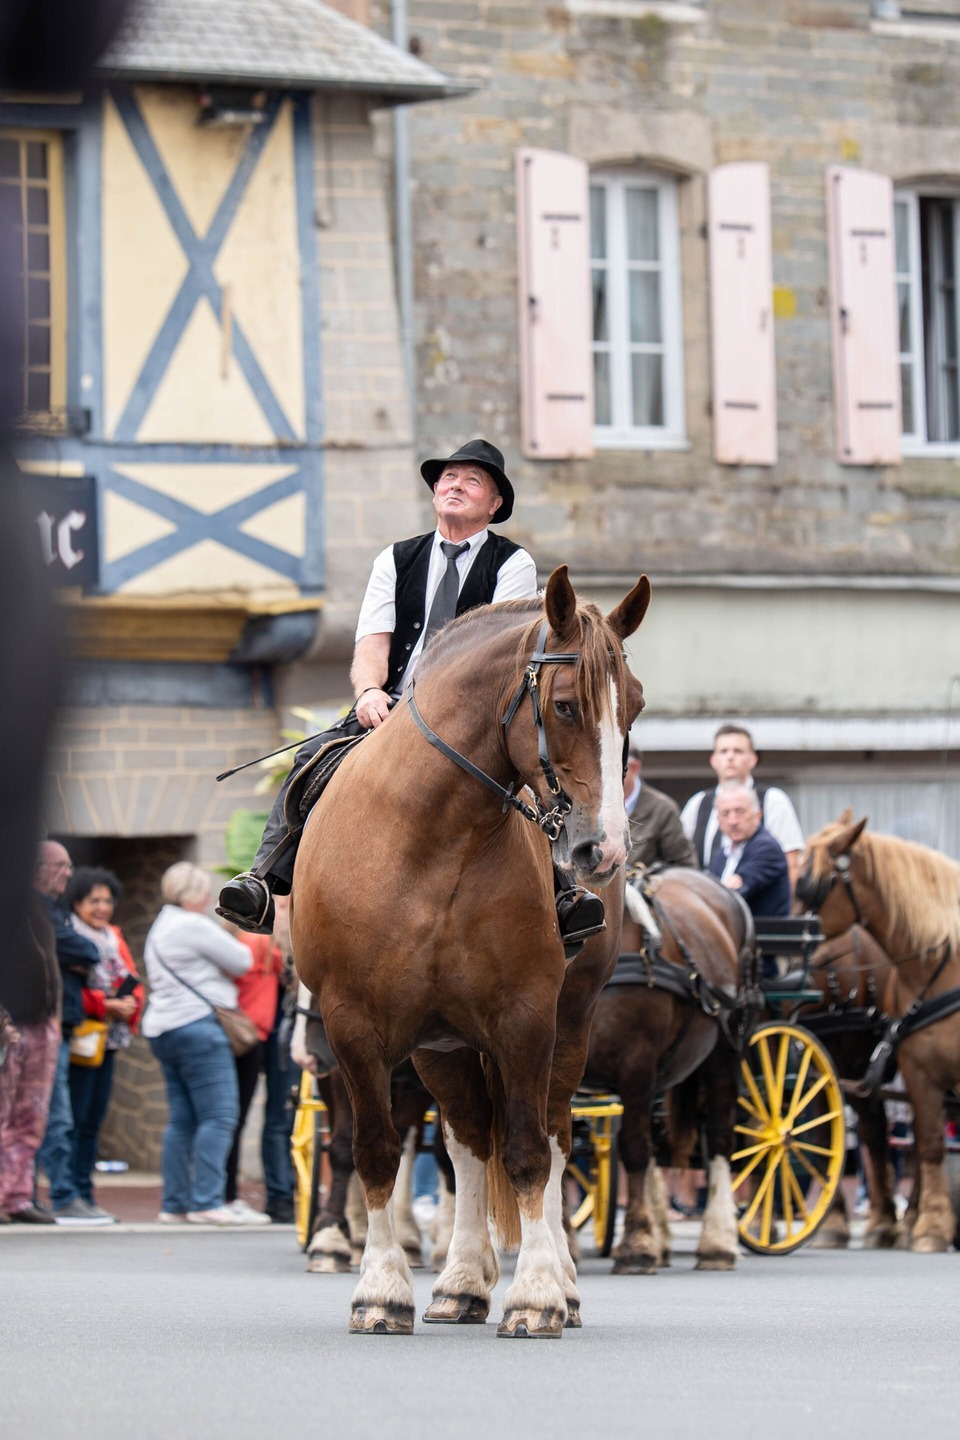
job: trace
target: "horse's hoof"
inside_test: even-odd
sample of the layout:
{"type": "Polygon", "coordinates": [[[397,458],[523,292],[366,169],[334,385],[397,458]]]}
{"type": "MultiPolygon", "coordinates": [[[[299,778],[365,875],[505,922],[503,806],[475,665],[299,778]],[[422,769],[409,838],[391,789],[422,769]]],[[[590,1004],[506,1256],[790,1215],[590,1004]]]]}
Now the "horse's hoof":
{"type": "Polygon", "coordinates": [[[914,1236],[911,1240],[909,1246],[911,1253],[929,1254],[938,1253],[945,1253],[949,1247],[949,1243],[946,1238],[933,1234],[928,1234],[919,1236],[914,1236]]]}
{"type": "Polygon", "coordinates": [[[811,1248],[833,1250],[846,1249],[849,1245],[849,1232],[821,1227],[809,1242],[811,1248]]]}
{"type": "Polygon", "coordinates": [[[898,1242],[899,1228],[896,1224],[891,1223],[878,1226],[874,1229],[866,1232],[863,1239],[863,1249],[880,1249],[895,1248],[898,1242]]]}
{"type": "Polygon", "coordinates": [[[736,1268],[737,1256],[719,1252],[719,1253],[697,1255],[696,1271],[731,1271],[736,1268]]]}
{"type": "Polygon", "coordinates": [[[653,1275],[657,1273],[658,1264],[656,1258],[646,1255],[632,1255],[615,1258],[612,1271],[613,1275],[653,1275]]]}
{"type": "Polygon", "coordinates": [[[322,1252],[314,1252],[308,1256],[307,1273],[332,1274],[350,1273],[352,1268],[348,1257],[322,1252]]]}
{"type": "Polygon", "coordinates": [[[490,1306],[488,1297],[466,1294],[436,1294],[422,1316],[425,1323],[440,1324],[484,1324],[488,1316],[490,1306]]]}
{"type": "Polygon", "coordinates": [[[561,1338],[564,1327],[564,1316],[562,1311],[558,1309],[535,1310],[529,1309],[521,1309],[506,1312],[497,1330],[497,1338],[561,1338]]]}
{"type": "Polygon", "coordinates": [[[408,1335],[414,1333],[414,1311],[412,1305],[400,1304],[371,1304],[362,1303],[353,1305],[348,1331],[353,1334],[389,1334],[408,1335]]]}
{"type": "Polygon", "coordinates": [[[579,1300],[568,1300],[567,1305],[568,1313],[564,1328],[578,1329],[582,1328],[582,1323],[579,1300]]]}

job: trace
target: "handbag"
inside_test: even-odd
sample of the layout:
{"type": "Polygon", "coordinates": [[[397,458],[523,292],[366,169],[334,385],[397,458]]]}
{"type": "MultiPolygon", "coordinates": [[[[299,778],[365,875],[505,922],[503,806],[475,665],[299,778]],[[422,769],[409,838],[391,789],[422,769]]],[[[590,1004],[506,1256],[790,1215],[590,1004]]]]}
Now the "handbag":
{"type": "Polygon", "coordinates": [[[69,1042],[70,1063],[80,1066],[95,1068],[102,1066],[106,1051],[106,1040],[109,1027],[108,1022],[92,1019],[85,1019],[73,1028],[69,1042]]]}
{"type": "Polygon", "coordinates": [[[156,950],[153,951],[160,964],[170,975],[207,1005],[225,1033],[235,1056],[240,1057],[250,1052],[259,1042],[259,1034],[253,1022],[241,1009],[214,1005],[198,990],[168,966],[156,950]]]}

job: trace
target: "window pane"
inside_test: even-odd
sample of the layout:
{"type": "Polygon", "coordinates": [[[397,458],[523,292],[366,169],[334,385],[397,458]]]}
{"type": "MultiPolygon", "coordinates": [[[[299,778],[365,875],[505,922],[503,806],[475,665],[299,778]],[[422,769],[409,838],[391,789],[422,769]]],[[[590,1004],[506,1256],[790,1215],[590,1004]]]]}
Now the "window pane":
{"type": "Polygon", "coordinates": [[[633,421],[634,426],[663,426],[663,412],[662,359],[659,355],[636,354],[632,356],[633,421]]]}
{"type": "Polygon", "coordinates": [[[27,376],[27,410],[31,412],[48,412],[50,408],[50,377],[48,372],[30,372],[27,376]]]}
{"type": "Polygon", "coordinates": [[[902,354],[911,352],[910,329],[910,313],[909,309],[910,289],[908,284],[901,282],[897,286],[899,329],[899,349],[902,354]]]}
{"type": "Polygon", "coordinates": [[[27,205],[26,210],[28,223],[34,225],[47,225],[49,220],[48,207],[48,197],[46,188],[32,186],[27,188],[27,205]]]}
{"type": "Polygon", "coordinates": [[[909,272],[909,210],[906,202],[900,201],[895,204],[895,263],[897,272],[901,274],[909,272]]]}
{"type": "Polygon", "coordinates": [[[659,196],[656,190],[626,189],[628,259],[640,261],[659,261],[659,233],[658,216],[659,196]]]}
{"type": "Polygon", "coordinates": [[[604,342],[609,340],[607,304],[607,284],[608,278],[605,270],[592,269],[592,290],[593,340],[604,342]]]}
{"type": "Polygon", "coordinates": [[[47,145],[42,142],[31,141],[26,143],[26,172],[28,177],[34,179],[45,179],[47,175],[47,145]]]}
{"type": "Polygon", "coordinates": [[[28,314],[31,319],[50,318],[50,286],[47,280],[34,279],[30,278],[27,283],[28,305],[28,314]]]}
{"type": "Polygon", "coordinates": [[[44,232],[32,232],[27,235],[27,254],[28,270],[32,272],[50,273],[50,252],[49,235],[44,232]]]}
{"type": "Polygon", "coordinates": [[[596,186],[590,186],[590,195],[591,259],[605,259],[607,255],[606,216],[606,192],[603,188],[596,186]]]}
{"type": "Polygon", "coordinates": [[[19,178],[20,148],[16,140],[4,138],[0,140],[0,176],[8,178],[19,178]]]}
{"type": "Polygon", "coordinates": [[[913,366],[908,363],[901,363],[900,370],[902,417],[902,429],[904,434],[911,435],[915,433],[915,421],[913,407],[913,366]]]}
{"type": "Polygon", "coordinates": [[[49,366],[51,351],[50,337],[51,333],[49,326],[31,325],[28,329],[28,364],[32,366],[49,366]]]}
{"type": "Polygon", "coordinates": [[[630,273],[630,337],[632,343],[660,344],[662,339],[660,320],[660,278],[658,272],[646,271],[630,273]]]}
{"type": "Polygon", "coordinates": [[[595,425],[611,425],[610,377],[610,357],[608,353],[600,352],[595,352],[593,357],[594,363],[595,411],[595,425]]]}

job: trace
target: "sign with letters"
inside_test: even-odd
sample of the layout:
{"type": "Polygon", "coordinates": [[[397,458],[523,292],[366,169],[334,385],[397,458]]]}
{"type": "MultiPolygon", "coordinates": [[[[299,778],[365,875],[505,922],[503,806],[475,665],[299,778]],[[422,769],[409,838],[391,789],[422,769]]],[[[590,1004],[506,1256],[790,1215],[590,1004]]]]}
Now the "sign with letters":
{"type": "Polygon", "coordinates": [[[99,549],[95,482],[93,476],[71,477],[29,476],[29,492],[33,499],[32,509],[42,557],[51,583],[57,586],[93,587],[99,580],[99,549]]]}

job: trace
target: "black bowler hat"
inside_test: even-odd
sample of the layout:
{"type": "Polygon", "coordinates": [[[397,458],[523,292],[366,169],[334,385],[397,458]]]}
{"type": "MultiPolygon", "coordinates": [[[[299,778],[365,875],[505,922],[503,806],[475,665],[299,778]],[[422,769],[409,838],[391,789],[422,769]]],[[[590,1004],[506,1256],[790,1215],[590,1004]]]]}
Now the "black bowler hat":
{"type": "Polygon", "coordinates": [[[447,459],[428,459],[421,464],[420,473],[432,492],[445,466],[453,464],[474,463],[486,470],[494,480],[502,498],[502,504],[491,519],[491,523],[502,523],[512,515],[514,500],[513,486],[503,470],[504,457],[499,449],[481,438],[469,441],[447,459]]]}

